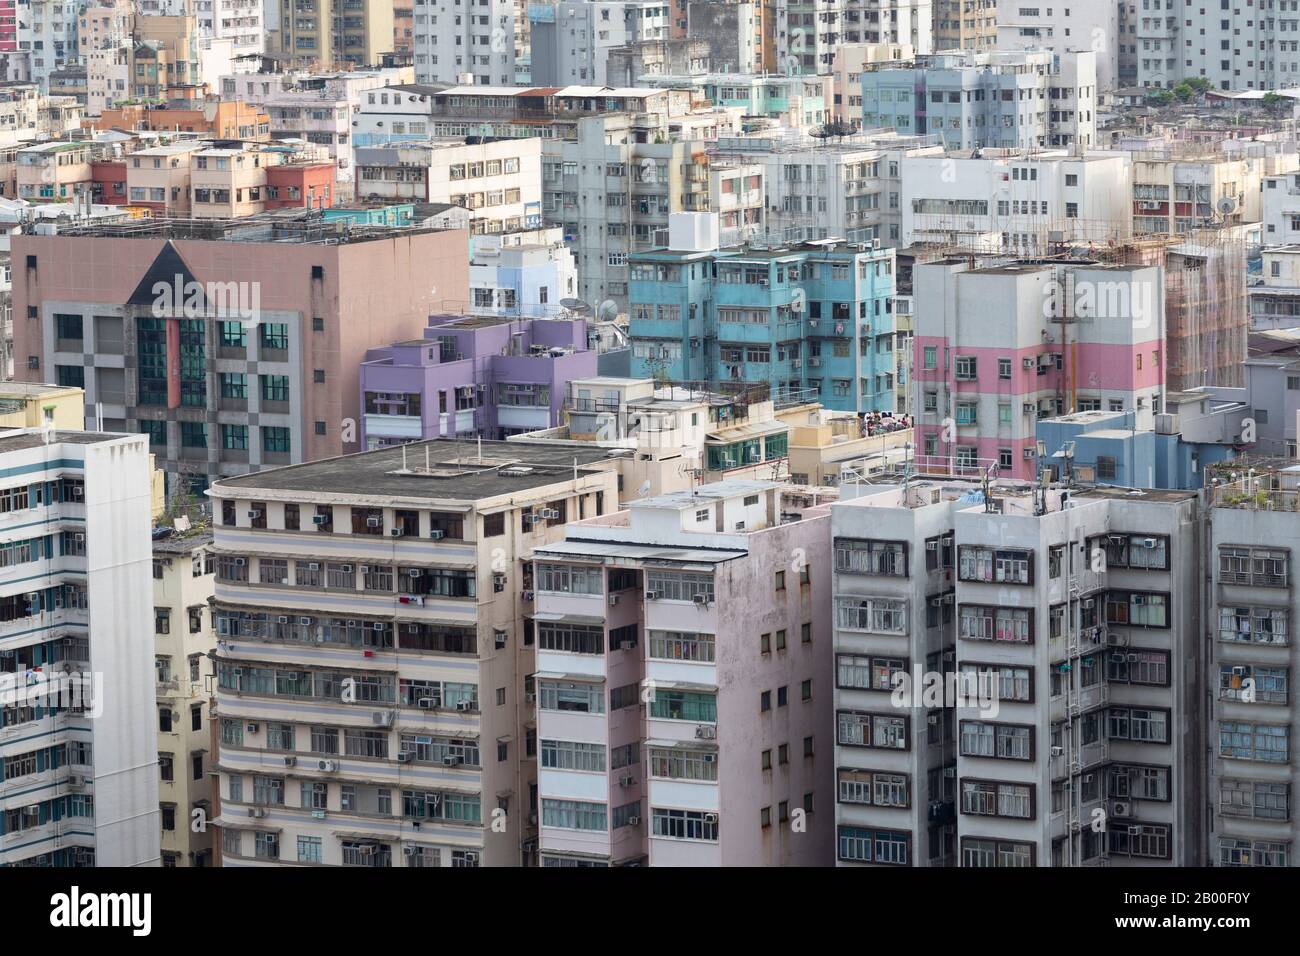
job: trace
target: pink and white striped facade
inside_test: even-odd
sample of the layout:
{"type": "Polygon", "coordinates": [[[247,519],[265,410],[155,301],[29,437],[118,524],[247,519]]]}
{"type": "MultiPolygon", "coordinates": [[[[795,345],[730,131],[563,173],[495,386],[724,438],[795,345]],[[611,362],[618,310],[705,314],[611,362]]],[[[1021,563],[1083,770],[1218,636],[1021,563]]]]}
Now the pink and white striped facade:
{"type": "Polygon", "coordinates": [[[1032,479],[1036,469],[1036,419],[1087,409],[1136,411],[1136,428],[1149,428],[1164,391],[1164,298],[1162,270],[1156,267],[1115,266],[1076,261],[1023,261],[975,269],[967,258],[918,263],[914,272],[915,318],[913,382],[918,419],[917,454],[951,458],[975,464],[999,463],[999,476],[1032,479]]]}

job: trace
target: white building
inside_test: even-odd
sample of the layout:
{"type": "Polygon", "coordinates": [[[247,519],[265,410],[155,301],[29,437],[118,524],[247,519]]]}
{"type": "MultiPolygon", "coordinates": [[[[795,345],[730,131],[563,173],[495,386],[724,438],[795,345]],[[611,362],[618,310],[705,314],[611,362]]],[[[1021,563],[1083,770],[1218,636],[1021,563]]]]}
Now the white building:
{"type": "Polygon", "coordinates": [[[191,0],[190,13],[194,14],[196,30],[200,38],[223,40],[230,40],[232,44],[232,54],[235,59],[256,58],[268,49],[265,43],[267,25],[264,16],[264,0],[191,0]]]}
{"type": "Polygon", "coordinates": [[[1172,0],[1166,0],[1161,8],[1154,2],[1130,15],[1129,22],[1136,24],[1136,78],[1139,86],[1172,88],[1185,79],[1202,77],[1217,91],[1268,90],[1300,86],[1300,44],[1288,37],[1300,30],[1300,12],[1284,3],[1268,4],[1266,8],[1241,4],[1179,4],[1176,11],[1172,0]]]}
{"type": "Polygon", "coordinates": [[[1131,214],[1132,166],[1128,152],[1092,151],[1080,155],[1062,150],[1031,152],[985,148],[977,152],[955,151],[945,155],[905,157],[901,165],[901,244],[938,243],[966,248],[1031,254],[1046,253],[1052,242],[1125,240],[1132,236],[1131,214]]]}
{"type": "Polygon", "coordinates": [[[932,52],[934,16],[932,0],[831,0],[813,12],[790,0],[776,0],[774,5],[776,49],[779,72],[821,74],[829,72],[840,44],[908,44],[918,55],[932,52]]]}
{"type": "Polygon", "coordinates": [[[1264,177],[1261,184],[1263,243],[1267,246],[1282,245],[1292,245],[1300,241],[1300,173],[1293,173],[1264,177]]]}
{"type": "Polygon", "coordinates": [[[1115,90],[1119,85],[1119,8],[1123,2],[1075,2],[1071,0],[1048,0],[1052,6],[1033,0],[1003,0],[997,4],[997,50],[1021,50],[1044,49],[1059,53],[1084,50],[1095,52],[1097,83],[1100,91],[1115,90]]]}
{"type": "Polygon", "coordinates": [[[528,20],[525,5],[514,0],[482,0],[472,8],[450,0],[417,0],[413,9],[413,52],[417,83],[430,83],[510,86],[516,82],[516,64],[527,57],[528,20]]]}
{"type": "Polygon", "coordinates": [[[832,674],[826,649],[829,595],[829,508],[797,504],[774,482],[729,480],[631,503],[623,513],[568,524],[565,539],[534,550],[536,592],[538,783],[542,866],[599,866],[640,863],[653,866],[822,865],[830,858],[830,765],[823,756],[831,723],[832,674]]]}
{"type": "Polygon", "coordinates": [[[510,139],[476,143],[448,140],[357,148],[357,198],[457,204],[471,210],[471,233],[512,233],[541,226],[541,139],[510,139]]]}
{"type": "Polygon", "coordinates": [[[917,57],[912,62],[865,64],[862,74],[862,120],[864,127],[894,127],[901,134],[935,134],[948,148],[1035,148],[1062,146],[1089,148],[1096,144],[1096,113],[1097,97],[1096,54],[1090,51],[1055,54],[1049,51],[998,51],[984,52],[949,52],[917,57]]]}
{"type": "Polygon", "coordinates": [[[16,50],[3,55],[6,66],[6,79],[39,83],[43,89],[48,89],[50,73],[63,66],[77,63],[79,54],[77,39],[78,15],[80,8],[69,0],[31,0],[17,8],[18,14],[13,25],[16,50]]]}
{"type": "Polygon", "coordinates": [[[522,317],[546,318],[559,315],[562,311],[561,300],[577,296],[577,272],[574,258],[557,227],[502,234],[486,234],[475,236],[471,242],[469,312],[480,314],[517,314],[522,317]]]}
{"type": "Polygon", "coordinates": [[[0,468],[6,476],[0,498],[0,532],[9,561],[0,578],[0,754],[4,772],[0,790],[0,865],[115,866],[157,865],[159,858],[157,727],[164,711],[155,708],[150,553],[151,478],[145,437],[36,429],[13,430],[0,437],[0,468]],[[48,678],[66,673],[71,682],[50,699],[48,678]]]}
{"type": "Polygon", "coordinates": [[[1136,498],[1123,489],[1065,489],[996,483],[988,507],[977,482],[919,479],[902,486],[841,486],[841,502],[832,506],[835,564],[837,858],[841,865],[1080,866],[1195,865],[1201,862],[1203,788],[1196,655],[1200,591],[1198,550],[1186,528],[1197,518],[1195,492],[1149,492],[1136,498]]]}

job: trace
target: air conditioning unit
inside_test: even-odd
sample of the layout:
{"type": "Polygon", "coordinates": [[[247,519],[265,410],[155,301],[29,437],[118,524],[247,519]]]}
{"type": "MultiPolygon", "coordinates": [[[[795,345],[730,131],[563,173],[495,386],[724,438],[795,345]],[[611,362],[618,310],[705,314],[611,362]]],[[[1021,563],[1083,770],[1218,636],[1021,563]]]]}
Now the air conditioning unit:
{"type": "Polygon", "coordinates": [[[1054,757],[1061,757],[1064,752],[1064,748],[1061,746],[1051,746],[1051,755],[1054,757]]]}
{"type": "Polygon", "coordinates": [[[557,520],[560,516],[558,510],[552,509],[544,509],[546,508],[540,510],[539,514],[542,519],[547,520],[557,520]]]}
{"type": "Polygon", "coordinates": [[[622,787],[629,787],[635,784],[635,777],[629,773],[618,777],[618,784],[622,787]]]}
{"type": "Polygon", "coordinates": [[[422,697],[417,700],[417,706],[422,709],[433,709],[437,704],[436,699],[429,697],[422,697]]]}
{"type": "Polygon", "coordinates": [[[656,600],[660,598],[660,592],[653,590],[647,590],[645,593],[645,600],[656,600]]]}
{"type": "Polygon", "coordinates": [[[478,852],[468,851],[464,855],[464,861],[467,863],[476,865],[478,862],[479,856],[478,852]]]}
{"type": "Polygon", "coordinates": [[[325,524],[327,519],[325,515],[318,514],[313,516],[313,523],[318,526],[325,524]]]}
{"type": "Polygon", "coordinates": [[[702,762],[706,764],[712,764],[717,762],[717,753],[705,753],[701,755],[702,762]]]}
{"type": "Polygon", "coordinates": [[[412,857],[416,856],[420,853],[421,849],[420,847],[412,845],[407,845],[403,847],[403,854],[407,857],[412,857]]]}
{"type": "Polygon", "coordinates": [[[382,518],[378,517],[368,517],[366,520],[366,524],[368,528],[377,528],[382,527],[382,518]]]}
{"type": "Polygon", "coordinates": [[[700,593],[694,595],[693,600],[696,605],[707,606],[710,602],[707,594],[700,593]]]}
{"type": "Polygon", "coordinates": [[[244,567],[247,563],[245,558],[239,557],[234,559],[234,565],[237,567],[244,567]]]}
{"type": "Polygon", "coordinates": [[[248,511],[248,517],[253,520],[255,520],[261,517],[263,512],[260,510],[255,509],[248,511]]]}
{"type": "Polygon", "coordinates": [[[627,825],[633,827],[639,826],[640,822],[640,817],[637,815],[632,815],[627,818],[627,825]]]}
{"type": "Polygon", "coordinates": [[[454,755],[448,755],[443,758],[442,762],[444,766],[451,767],[458,766],[464,763],[463,757],[454,755]]]}
{"type": "Polygon", "coordinates": [[[1115,817],[1128,817],[1131,812],[1131,806],[1129,802],[1116,800],[1111,802],[1111,815],[1115,817]]]}
{"type": "Polygon", "coordinates": [[[404,532],[402,528],[391,528],[390,531],[390,536],[394,537],[398,537],[403,536],[404,532]]]}
{"type": "Polygon", "coordinates": [[[246,725],[246,729],[248,733],[257,733],[259,730],[259,724],[251,722],[246,725]]]}
{"type": "Polygon", "coordinates": [[[338,764],[337,761],[323,759],[318,761],[317,770],[324,772],[336,772],[338,768],[338,764]]]}
{"type": "Polygon", "coordinates": [[[1032,460],[1035,456],[1035,449],[1026,447],[1023,452],[1023,458],[1027,460],[1032,460]]]}
{"type": "Polygon", "coordinates": [[[714,813],[704,813],[704,822],[707,824],[716,824],[718,821],[718,814],[714,813]]]}
{"type": "Polygon", "coordinates": [[[376,711],[372,713],[372,724],[375,726],[388,727],[393,724],[395,715],[392,711],[376,711]]]}
{"type": "Polygon", "coordinates": [[[477,703],[471,700],[463,700],[456,703],[457,710],[469,712],[477,709],[477,703]]]}
{"type": "Polygon", "coordinates": [[[536,699],[536,694],[531,692],[525,693],[524,698],[526,703],[535,703],[536,699]]]}
{"type": "Polygon", "coordinates": [[[1154,549],[1157,547],[1158,543],[1157,539],[1153,538],[1146,538],[1142,540],[1142,547],[1146,549],[1154,549]]]}
{"type": "Polygon", "coordinates": [[[695,733],[696,739],[716,739],[716,727],[702,724],[697,726],[695,733]]]}
{"type": "Polygon", "coordinates": [[[951,779],[956,777],[956,767],[945,767],[944,770],[944,777],[951,779]]]}
{"type": "Polygon", "coordinates": [[[267,815],[265,809],[258,807],[249,807],[247,813],[250,818],[263,818],[267,815]]]}
{"type": "Polygon", "coordinates": [[[79,790],[83,789],[86,783],[86,777],[79,775],[71,775],[68,780],[68,787],[72,790],[79,790]]]}
{"type": "Polygon", "coordinates": [[[1026,370],[1033,370],[1035,367],[1035,359],[1031,357],[1027,357],[1022,360],[1022,368],[1026,370]]]}
{"type": "Polygon", "coordinates": [[[294,755],[285,755],[283,758],[284,765],[287,767],[295,766],[298,758],[294,755]]]}
{"type": "Polygon", "coordinates": [[[402,750],[397,753],[397,763],[410,763],[414,759],[415,753],[412,751],[406,750],[402,750]]]}
{"type": "Polygon", "coordinates": [[[430,540],[442,540],[445,536],[445,532],[441,530],[435,529],[430,531],[430,540]]]}
{"type": "Polygon", "coordinates": [[[359,846],[357,849],[358,854],[364,857],[372,857],[378,855],[378,845],[373,844],[359,846]]]}
{"type": "Polygon", "coordinates": [[[29,817],[39,817],[40,811],[39,805],[32,805],[24,808],[24,814],[29,817]]]}
{"type": "Polygon", "coordinates": [[[319,562],[309,562],[307,565],[307,569],[311,571],[319,571],[321,566],[319,562]]]}
{"type": "Polygon", "coordinates": [[[277,616],[277,623],[281,625],[286,625],[290,622],[288,616],[277,616]]]}
{"type": "Polygon", "coordinates": [[[1031,402],[1022,403],[1022,410],[1024,414],[1034,414],[1036,411],[1036,405],[1031,402]]]}
{"type": "Polygon", "coordinates": [[[817,368],[821,366],[821,358],[817,356],[809,357],[809,363],[810,367],[817,368]]]}
{"type": "Polygon", "coordinates": [[[939,717],[936,715],[929,715],[927,718],[927,723],[932,726],[939,725],[939,717]]]}
{"type": "Polygon", "coordinates": [[[608,598],[608,605],[611,607],[616,606],[619,602],[620,596],[617,594],[610,594],[608,598]]]}

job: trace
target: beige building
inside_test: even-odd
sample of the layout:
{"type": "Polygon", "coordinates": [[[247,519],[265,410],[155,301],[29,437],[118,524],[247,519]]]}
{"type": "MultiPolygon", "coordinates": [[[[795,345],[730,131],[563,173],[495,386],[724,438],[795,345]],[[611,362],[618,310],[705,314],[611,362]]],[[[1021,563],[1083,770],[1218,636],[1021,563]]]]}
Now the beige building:
{"type": "Polygon", "coordinates": [[[788,449],[790,482],[797,484],[816,486],[836,486],[848,472],[858,475],[873,473],[903,461],[906,453],[905,446],[914,439],[910,428],[864,438],[860,419],[854,413],[833,411],[816,406],[811,409],[801,406],[790,414],[778,413],[778,417],[791,426],[788,449]]]}
{"type": "Polygon", "coordinates": [[[18,198],[38,203],[71,201],[77,194],[88,189],[92,177],[90,164],[91,144],[79,142],[50,142],[23,148],[17,153],[17,178],[18,198]]]}
{"type": "Polygon", "coordinates": [[[278,156],[253,147],[235,148],[213,147],[191,153],[191,214],[196,218],[238,218],[266,211],[266,166],[278,163],[278,156]]]}
{"type": "Polygon", "coordinates": [[[279,56],[295,65],[317,67],[378,65],[381,54],[392,52],[394,44],[394,6],[392,0],[339,0],[330,6],[323,0],[294,0],[293,4],[281,3],[280,43],[279,56]]]}
{"type": "Polygon", "coordinates": [[[189,216],[191,209],[191,167],[193,154],[204,150],[204,144],[197,141],[183,141],[152,147],[134,152],[126,159],[128,200],[131,205],[149,208],[153,215],[174,216],[189,216]]]}
{"type": "Polygon", "coordinates": [[[934,0],[933,50],[937,52],[955,49],[986,51],[995,49],[997,44],[998,0],[934,0]]]}
{"type": "Polygon", "coordinates": [[[205,530],[177,534],[153,543],[153,566],[156,694],[159,710],[158,747],[162,866],[170,867],[207,866],[212,864],[212,830],[205,825],[212,817],[210,771],[216,768],[211,752],[208,713],[213,665],[208,653],[216,648],[208,603],[213,596],[215,558],[211,548],[213,533],[205,530]]]}

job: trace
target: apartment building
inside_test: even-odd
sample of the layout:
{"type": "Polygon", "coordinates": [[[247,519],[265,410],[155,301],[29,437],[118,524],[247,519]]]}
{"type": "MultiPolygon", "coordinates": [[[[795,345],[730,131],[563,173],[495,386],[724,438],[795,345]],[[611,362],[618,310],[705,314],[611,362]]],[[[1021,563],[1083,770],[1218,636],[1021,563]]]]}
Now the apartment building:
{"type": "Polygon", "coordinates": [[[17,151],[17,197],[34,203],[69,202],[82,193],[88,191],[91,177],[90,162],[92,148],[90,143],[53,141],[24,147],[17,151]]]}
{"type": "Polygon", "coordinates": [[[532,676],[537,700],[541,865],[546,866],[722,866],[823,865],[831,853],[830,766],[825,753],[832,703],[830,659],[822,647],[828,636],[830,508],[797,501],[774,482],[730,480],[630,503],[624,511],[568,524],[563,540],[535,548],[537,672],[532,676]]]}
{"type": "MultiPolygon", "coordinates": [[[[1283,182],[1300,167],[1300,159],[1294,150],[1277,148],[1274,144],[1260,144],[1254,151],[1248,148],[1236,152],[1216,151],[1208,155],[1187,156],[1134,153],[1133,157],[1132,190],[1133,222],[1135,234],[1184,234],[1209,225],[1235,226],[1261,222],[1272,208],[1282,205],[1275,199],[1277,187],[1268,188],[1267,182],[1283,182]]],[[[1262,240],[1269,245],[1283,240],[1266,229],[1262,240]]]]}
{"type": "Polygon", "coordinates": [[[630,332],[633,342],[633,375],[702,382],[724,391],[763,386],[778,400],[806,394],[831,409],[855,411],[894,411],[896,370],[892,306],[894,251],[826,240],[786,246],[749,246],[727,249],[677,233],[669,248],[632,255],[630,332]]]}
{"type": "Polygon", "coordinates": [[[998,0],[933,0],[934,16],[932,50],[938,52],[959,49],[982,51],[995,50],[998,45],[998,0]]]}
{"type": "Polygon", "coordinates": [[[1286,246],[1300,242],[1300,173],[1290,172],[1282,175],[1264,176],[1260,184],[1261,194],[1262,242],[1267,246],[1286,246]]]}
{"type": "Polygon", "coordinates": [[[279,49],[271,52],[279,59],[291,65],[312,69],[346,68],[348,64],[358,67],[376,66],[380,63],[382,54],[392,52],[394,37],[394,10],[392,0],[341,0],[337,5],[322,0],[294,0],[279,4],[279,49]]]}
{"type": "Polygon", "coordinates": [[[1282,4],[1269,4],[1266,9],[1234,4],[1223,1],[1201,5],[1187,3],[1175,5],[1174,0],[1154,0],[1128,16],[1136,28],[1136,79],[1139,86],[1172,88],[1185,79],[1201,77],[1209,81],[1213,89],[1226,91],[1261,90],[1295,87],[1300,79],[1300,46],[1285,36],[1300,29],[1300,13],[1282,4]]]}
{"type": "Polygon", "coordinates": [[[1097,91],[1096,56],[1091,50],[1056,54],[1049,51],[996,51],[980,53],[952,52],[918,57],[910,64],[867,64],[862,72],[863,126],[891,126],[902,134],[936,134],[947,147],[966,149],[981,147],[1038,148],[1050,146],[1095,146],[1097,91]]]}
{"type": "Polygon", "coordinates": [[[629,254],[666,245],[670,218],[675,213],[717,210],[722,198],[710,194],[710,158],[705,148],[705,137],[715,140],[719,132],[738,129],[738,115],[732,111],[701,111],[667,119],[640,117],[628,114],[579,118],[574,138],[543,140],[543,216],[546,223],[561,226],[578,262],[579,297],[596,308],[608,300],[618,313],[628,310],[629,254]],[[697,123],[698,138],[683,128],[697,123]]]}
{"type": "Polygon", "coordinates": [[[880,241],[900,245],[902,215],[901,166],[903,159],[915,156],[942,156],[945,150],[936,136],[909,136],[876,132],[823,140],[796,131],[772,130],[718,140],[715,155],[717,159],[760,164],[765,168],[766,228],[769,236],[788,243],[840,237],[854,243],[880,241]]]}
{"type": "Polygon", "coordinates": [[[1261,255],[1261,273],[1247,288],[1247,306],[1251,331],[1288,330],[1300,326],[1300,245],[1291,244],[1263,248],[1261,255]]]}
{"type": "Polygon", "coordinates": [[[563,299],[575,297],[577,290],[577,273],[574,259],[559,229],[545,228],[502,234],[481,234],[474,237],[469,280],[471,297],[467,311],[480,315],[502,314],[536,318],[556,317],[563,311],[563,299]]]}
{"type": "Polygon", "coordinates": [[[775,25],[775,3],[770,0],[678,0],[676,18],[685,12],[685,21],[678,20],[681,35],[706,44],[707,69],[720,72],[752,73],[759,74],[780,72],[781,66],[776,62],[775,25]]]}
{"type": "Polygon", "coordinates": [[[1294,632],[1295,610],[1295,546],[1300,537],[1297,504],[1300,486],[1300,466],[1292,464],[1244,470],[1229,466],[1220,470],[1221,481],[1213,488],[1207,528],[1210,590],[1207,695],[1209,699],[1208,862],[1211,866],[1292,866],[1297,830],[1293,800],[1295,776],[1292,740],[1297,732],[1295,706],[1290,697],[1290,676],[1296,669],[1294,632]]]}
{"type": "Polygon", "coordinates": [[[214,666],[210,655],[216,648],[209,605],[214,593],[215,560],[212,531],[185,529],[154,541],[152,562],[156,692],[159,718],[157,744],[162,866],[201,867],[213,865],[212,828],[206,825],[214,816],[211,774],[215,771],[208,709],[213,689],[214,666]],[[205,825],[197,830],[193,824],[198,819],[205,825]]]}
{"type": "Polygon", "coordinates": [[[5,79],[36,83],[47,90],[50,73],[78,60],[77,30],[79,6],[65,0],[28,0],[20,17],[16,5],[5,32],[0,33],[0,44],[8,47],[3,50],[6,69],[5,79]],[[4,45],[5,38],[13,45],[4,45]]]}
{"type": "Polygon", "coordinates": [[[842,485],[840,502],[833,506],[836,679],[837,859],[841,865],[976,866],[1193,866],[1201,859],[1202,789],[1199,671],[1194,646],[1200,622],[1195,493],[997,484],[925,478],[890,487],[842,485]]]}
{"type": "Polygon", "coordinates": [[[840,43],[897,44],[911,45],[917,54],[929,54],[934,49],[932,45],[934,21],[933,0],[834,0],[814,12],[811,5],[793,0],[775,0],[774,9],[778,73],[822,74],[828,72],[840,43]]]}
{"type": "Polygon", "coordinates": [[[418,83],[469,84],[484,86],[511,87],[517,82],[517,70],[527,65],[531,24],[526,6],[514,0],[487,0],[470,10],[448,0],[414,0],[413,31],[414,66],[418,83]]]}
{"type": "Polygon", "coordinates": [[[263,108],[269,117],[271,139],[301,139],[312,144],[326,147],[330,158],[338,164],[340,182],[353,181],[353,118],[367,92],[411,81],[414,76],[413,69],[407,68],[362,69],[337,73],[293,73],[288,75],[238,74],[222,78],[220,84],[221,96],[263,108]]]}
{"type": "Polygon", "coordinates": [[[511,139],[482,142],[461,139],[356,148],[358,199],[448,203],[470,209],[470,230],[475,235],[519,232],[541,226],[542,160],[542,139],[511,139]]]}
{"type": "Polygon", "coordinates": [[[530,82],[536,86],[562,86],[570,84],[605,85],[608,81],[606,66],[610,50],[632,43],[667,39],[669,35],[669,6],[665,0],[562,0],[552,3],[532,3],[528,5],[530,82]]]}
{"type": "Polygon", "coordinates": [[[132,205],[147,208],[155,216],[189,216],[191,208],[191,179],[194,156],[204,154],[206,144],[193,140],[182,140],[149,147],[132,152],[124,161],[127,190],[126,201],[132,205]]]}
{"type": "MultiPolygon", "coordinates": [[[[901,61],[913,59],[916,51],[908,44],[891,44],[841,43],[836,50],[829,72],[833,83],[833,97],[831,114],[834,121],[860,128],[862,121],[862,93],[861,72],[866,64],[884,61],[901,61]]],[[[941,50],[949,47],[939,46],[941,50]]]]}
{"type": "Polygon", "coordinates": [[[204,39],[230,42],[232,56],[237,59],[260,57],[265,52],[271,52],[266,45],[267,31],[278,25],[264,21],[264,5],[258,0],[192,0],[192,10],[198,35],[204,39]]]}
{"type": "Polygon", "coordinates": [[[84,424],[84,390],[41,384],[32,384],[7,381],[0,385],[0,429],[34,428],[48,423],[57,429],[70,431],[81,429],[84,424]]]}
{"type": "Polygon", "coordinates": [[[1043,464],[1036,454],[1035,421],[1072,410],[1135,411],[1135,428],[1150,429],[1154,412],[1161,412],[1165,382],[1165,294],[1162,269],[1150,266],[1118,266],[1085,261],[1057,263],[1023,261],[973,268],[967,258],[955,257],[916,265],[914,275],[913,387],[918,395],[918,449],[926,458],[953,459],[960,465],[995,469],[999,476],[1032,479],[1043,464]]]}
{"type": "Polygon", "coordinates": [[[94,130],[159,131],[178,133],[187,132],[218,139],[267,142],[270,138],[270,119],[265,110],[236,100],[225,101],[199,96],[182,96],[168,101],[166,105],[133,104],[105,110],[94,122],[94,130]]]}
{"type": "Polygon", "coordinates": [[[515,434],[553,427],[560,421],[564,382],[595,374],[598,355],[588,348],[586,320],[523,319],[511,316],[431,316],[423,337],[368,351],[360,369],[362,444],[367,448],[431,438],[481,436],[502,440],[515,434]]]}
{"type": "Polygon", "coordinates": [[[0,864],[11,866],[155,866],[159,858],[157,759],[149,594],[150,479],[147,443],[138,436],[55,430],[44,426],[14,430],[0,437],[0,468],[6,476],[0,498],[0,529],[9,561],[0,580],[0,783],[0,864]]]}
{"type": "Polygon", "coordinates": [[[219,481],[211,490],[216,528],[217,720],[219,724],[219,852],[221,865],[524,866],[537,860],[537,739],[533,701],[537,655],[532,550],[561,538],[566,520],[606,514],[617,506],[616,478],[602,449],[523,447],[512,443],[435,441],[219,481]]]}
{"type": "Polygon", "coordinates": [[[978,151],[904,157],[901,163],[901,246],[928,244],[992,252],[1001,251],[1024,255],[1048,254],[1060,242],[1099,243],[1128,240],[1132,235],[1132,162],[1127,152],[1095,150],[1081,153],[1062,150],[1033,151],[985,148],[978,151]]]}
{"type": "Polygon", "coordinates": [[[830,122],[834,80],[830,75],[814,76],[793,75],[787,76],[734,72],[728,73],[710,72],[691,74],[664,74],[638,78],[638,82],[648,86],[695,90],[716,107],[740,109],[749,123],[762,128],[776,126],[803,131],[813,131],[830,122]],[[770,120],[767,124],[755,118],[770,120]]]}
{"type": "Polygon", "coordinates": [[[240,220],[139,220],[61,228],[57,235],[20,234],[11,239],[14,256],[24,267],[15,280],[15,351],[22,356],[20,378],[86,387],[88,407],[101,406],[104,422],[119,430],[146,433],[174,483],[182,478],[200,491],[211,477],[342,454],[359,448],[358,367],[367,347],[417,336],[430,313],[467,298],[467,232],[354,225],[313,215],[277,213],[240,220]]]}
{"type": "Polygon", "coordinates": [[[996,48],[1000,50],[1049,50],[1057,54],[1080,50],[1091,50],[1096,54],[1096,78],[1099,92],[1108,92],[1119,88],[1119,9],[1123,1],[1069,3],[1068,7],[1055,2],[1049,7],[1034,0],[1029,3],[1008,0],[997,4],[996,48]]]}

